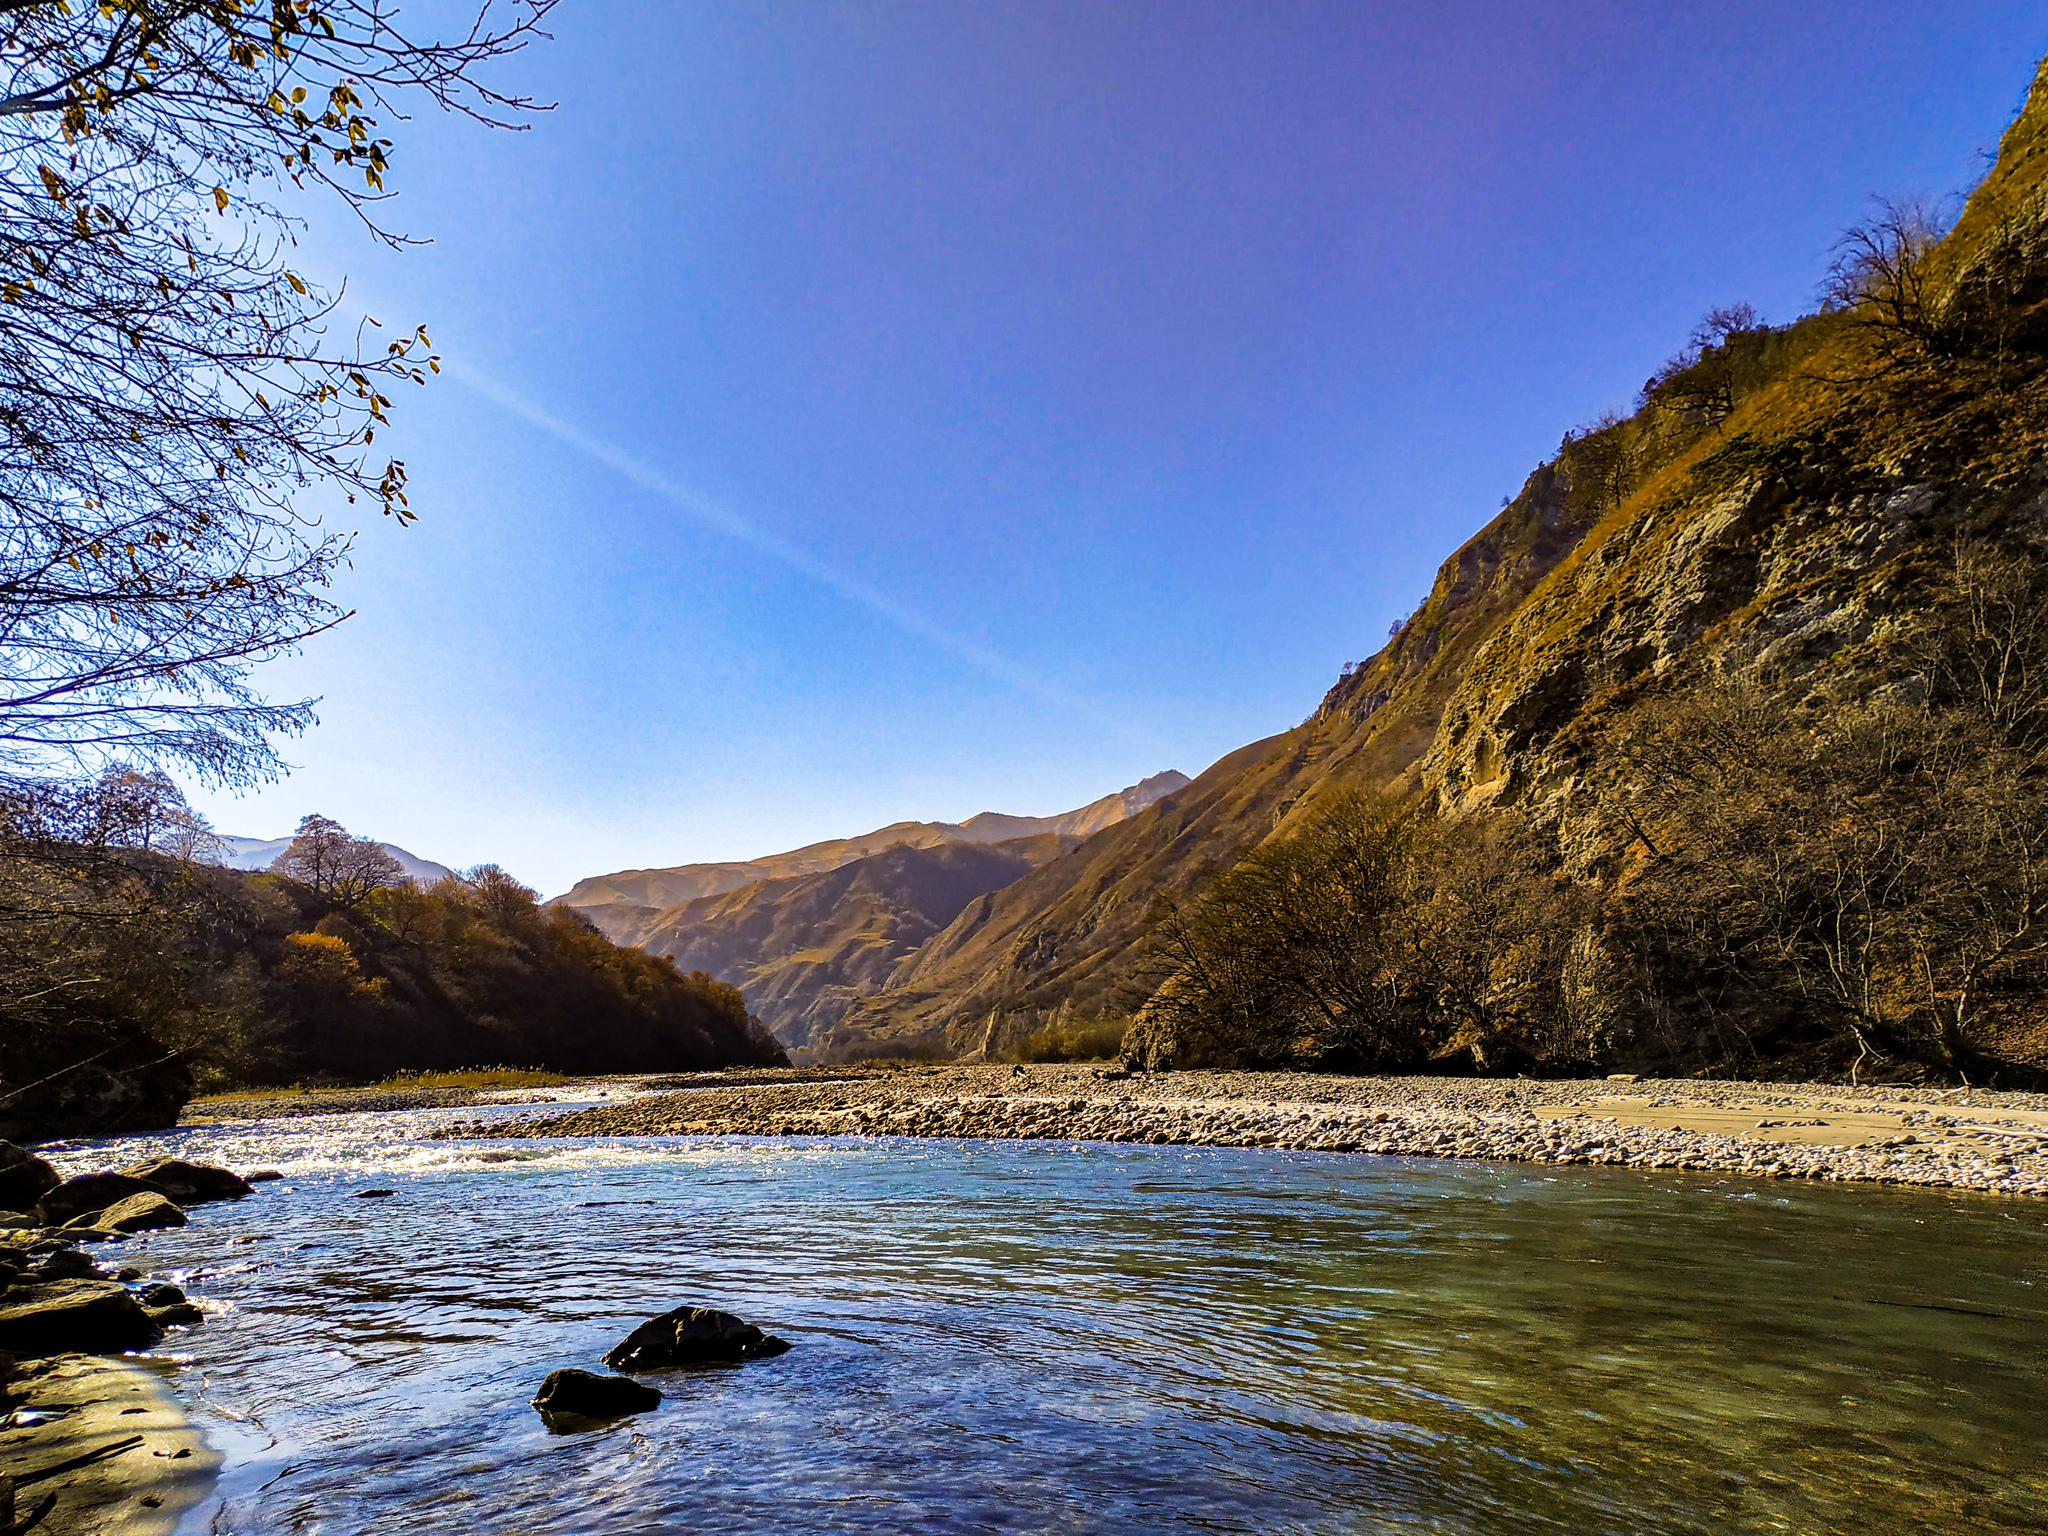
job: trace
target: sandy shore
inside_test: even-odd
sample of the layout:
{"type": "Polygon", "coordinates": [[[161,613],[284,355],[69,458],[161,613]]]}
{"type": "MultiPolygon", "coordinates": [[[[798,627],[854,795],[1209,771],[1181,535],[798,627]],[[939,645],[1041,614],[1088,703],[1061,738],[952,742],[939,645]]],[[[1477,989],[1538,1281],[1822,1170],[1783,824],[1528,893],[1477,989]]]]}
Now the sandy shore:
{"type": "Polygon", "coordinates": [[[23,1522],[50,1506],[30,1529],[41,1536],[167,1536],[182,1513],[208,1492],[220,1462],[158,1375],[144,1362],[117,1358],[62,1355],[25,1363],[8,1386],[12,1417],[7,1422],[38,1421],[0,1430],[0,1469],[16,1480],[14,1519],[23,1522]]]}
{"type": "Polygon", "coordinates": [[[548,1116],[525,1116],[446,1131],[449,1136],[854,1135],[1091,1140],[1609,1165],[1960,1188],[2012,1195],[2048,1195],[2048,1095],[1695,1080],[1570,1081],[1386,1078],[1198,1071],[1133,1075],[1093,1066],[950,1066],[918,1069],[706,1074],[668,1092],[638,1095],[614,1105],[548,1116]]]}

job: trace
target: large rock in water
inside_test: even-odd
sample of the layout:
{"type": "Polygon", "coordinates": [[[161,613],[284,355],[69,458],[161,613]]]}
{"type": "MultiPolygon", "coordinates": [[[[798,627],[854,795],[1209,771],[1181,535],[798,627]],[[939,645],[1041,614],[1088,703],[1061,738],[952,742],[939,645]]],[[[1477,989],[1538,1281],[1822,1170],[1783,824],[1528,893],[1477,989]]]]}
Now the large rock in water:
{"type": "Polygon", "coordinates": [[[125,1174],[97,1173],[78,1176],[65,1181],[43,1195],[36,1205],[36,1215],[47,1226],[62,1226],[80,1216],[102,1211],[135,1195],[164,1193],[152,1184],[125,1174]]]}
{"type": "Polygon", "coordinates": [[[550,1373],[531,1402],[549,1420],[561,1415],[592,1419],[609,1419],[652,1409],[660,1404],[663,1395],[657,1390],[622,1375],[605,1376],[570,1367],[550,1373]]]}
{"type": "Polygon", "coordinates": [[[187,1222],[186,1214],[179,1206],[161,1194],[150,1192],[130,1196],[89,1218],[93,1226],[101,1230],[128,1233],[185,1226],[187,1222]]]}
{"type": "Polygon", "coordinates": [[[603,1356],[603,1362],[621,1371],[638,1371],[710,1363],[734,1363],[775,1356],[790,1350],[791,1345],[728,1313],[708,1308],[683,1306],[649,1320],[603,1356]]]}
{"type": "Polygon", "coordinates": [[[61,1182],[61,1177],[49,1163],[6,1141],[0,1141],[0,1210],[23,1212],[30,1210],[43,1195],[61,1182]]]}
{"type": "Polygon", "coordinates": [[[211,1201],[239,1199],[253,1192],[253,1185],[226,1169],[169,1158],[161,1158],[137,1164],[121,1170],[123,1175],[143,1181],[184,1206],[211,1201]]]}
{"type": "Polygon", "coordinates": [[[23,1358],[68,1352],[115,1353],[147,1347],[158,1340],[161,1331],[124,1286],[114,1281],[76,1279],[29,1285],[8,1291],[0,1302],[0,1350],[23,1358]]]}

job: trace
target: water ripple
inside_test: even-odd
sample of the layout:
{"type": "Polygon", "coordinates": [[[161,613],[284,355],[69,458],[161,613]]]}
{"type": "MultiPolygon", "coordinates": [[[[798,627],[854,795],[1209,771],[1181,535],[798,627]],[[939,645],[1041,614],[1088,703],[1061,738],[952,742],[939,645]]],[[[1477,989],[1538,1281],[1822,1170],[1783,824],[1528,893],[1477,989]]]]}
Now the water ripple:
{"type": "Polygon", "coordinates": [[[233,1124],[65,1152],[73,1168],[159,1153],[283,1170],[286,1182],[123,1248],[124,1260],[183,1279],[211,1316],[164,1346],[188,1364],[179,1381],[230,1452],[220,1500],[189,1528],[250,1536],[290,1532],[943,1532],[1658,1533],[2019,1529],[2048,1523],[2048,1415],[2041,1411],[2048,1226],[2037,1209],[1968,1196],[1831,1187],[1754,1190],[1731,1180],[1205,1148],[849,1139],[430,1142],[426,1131],[477,1110],[233,1124]],[[660,1376],[661,1409],[586,1435],[551,1437],[525,1403],[545,1371],[594,1359],[646,1315],[687,1300],[729,1307],[794,1341],[792,1353],[754,1366],[660,1376]],[[396,1198],[352,1200],[373,1181],[396,1198]]]}

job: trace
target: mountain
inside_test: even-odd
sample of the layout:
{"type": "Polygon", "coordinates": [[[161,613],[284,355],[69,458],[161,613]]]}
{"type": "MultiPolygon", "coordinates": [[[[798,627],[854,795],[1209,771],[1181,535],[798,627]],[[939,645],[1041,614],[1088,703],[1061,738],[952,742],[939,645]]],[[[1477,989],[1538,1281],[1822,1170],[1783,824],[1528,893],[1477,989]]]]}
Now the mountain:
{"type": "Polygon", "coordinates": [[[959,824],[936,822],[899,822],[856,837],[825,841],[750,861],[627,870],[585,878],[556,900],[595,918],[602,909],[616,905],[658,909],[738,889],[755,881],[823,873],[894,847],[937,847],[952,843],[989,843],[1045,834],[1085,836],[1130,816],[1188,782],[1183,774],[1168,770],[1072,811],[1045,817],[1025,817],[985,811],[959,824]]]}
{"type": "Polygon", "coordinates": [[[896,964],[945,927],[967,904],[1053,860],[1091,834],[1127,818],[1189,783],[1184,775],[1169,770],[1075,810],[1043,818],[984,812],[958,824],[902,822],[858,837],[829,841],[748,862],[627,871],[583,880],[555,903],[576,909],[615,942],[631,944],[742,986],[751,1008],[786,1044],[801,1046],[838,1024],[848,1005],[885,984],[896,964]]]}
{"type": "MultiPolygon", "coordinates": [[[[224,834],[214,834],[224,849],[218,858],[210,861],[230,868],[247,871],[265,871],[289,846],[292,838],[260,839],[224,834]]],[[[396,859],[408,877],[426,886],[455,873],[446,866],[430,860],[422,859],[395,845],[380,842],[381,848],[396,859]]]]}
{"type": "Polygon", "coordinates": [[[1351,784],[1413,797],[1453,821],[1489,807],[1515,808],[1583,869],[1572,810],[1590,775],[1611,771],[1614,722],[1631,700],[1677,695],[1717,679],[1914,680],[1894,648],[1959,537],[2020,551],[2048,542],[2048,67],[2044,67],[1988,174],[1940,243],[1910,223],[1866,226],[1863,243],[1885,260],[1854,267],[1824,311],[1776,328],[1744,315],[1650,380],[1638,411],[1574,432],[1498,514],[1444,563],[1428,597],[1380,652],[1344,672],[1309,720],[1229,755],[1192,781],[1013,883],[974,899],[818,1043],[830,1054],[916,1046],[962,1051],[980,1045],[999,1011],[1017,1028],[1065,1003],[1086,1014],[1128,1010],[1146,991],[1145,939],[1156,894],[1187,895],[1261,841],[1296,827],[1321,791],[1351,784]]]}

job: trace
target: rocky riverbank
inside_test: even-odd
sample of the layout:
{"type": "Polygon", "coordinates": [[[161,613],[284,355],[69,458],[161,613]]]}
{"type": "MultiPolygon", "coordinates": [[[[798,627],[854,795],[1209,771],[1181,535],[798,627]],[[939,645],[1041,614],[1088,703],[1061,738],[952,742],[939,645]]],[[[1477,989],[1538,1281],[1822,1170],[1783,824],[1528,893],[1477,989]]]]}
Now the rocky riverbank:
{"type": "Polygon", "coordinates": [[[2048,1095],[1699,1080],[1558,1081],[1427,1078],[1350,1078],[1325,1075],[1194,1071],[1136,1075],[1090,1066],[949,1066],[906,1070],[848,1070],[838,1074],[723,1074],[701,1085],[557,1115],[515,1117],[443,1130],[442,1137],[891,1135],[924,1137],[1085,1140],[1605,1165],[1958,1188],[2013,1195],[2048,1195],[2048,1095]]]}
{"type": "Polygon", "coordinates": [[[106,1268],[85,1249],[121,1243],[136,1233],[186,1225],[185,1205],[247,1197],[256,1186],[225,1169],[160,1158],[125,1169],[64,1178],[47,1161],[0,1141],[0,1532],[30,1531],[58,1536],[157,1536],[172,1529],[180,1512],[201,1496],[219,1461],[145,1362],[115,1357],[158,1347],[168,1331],[195,1326],[205,1315],[178,1287],[133,1266],[106,1268]]]}

